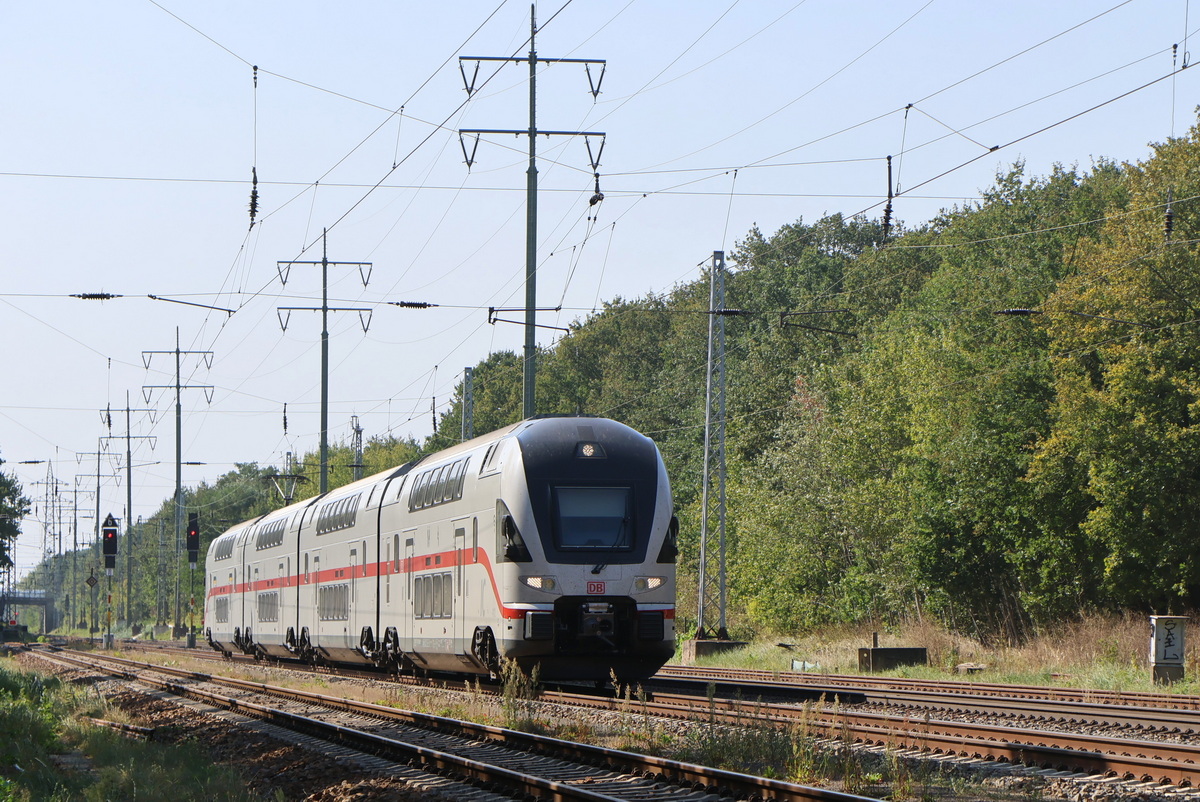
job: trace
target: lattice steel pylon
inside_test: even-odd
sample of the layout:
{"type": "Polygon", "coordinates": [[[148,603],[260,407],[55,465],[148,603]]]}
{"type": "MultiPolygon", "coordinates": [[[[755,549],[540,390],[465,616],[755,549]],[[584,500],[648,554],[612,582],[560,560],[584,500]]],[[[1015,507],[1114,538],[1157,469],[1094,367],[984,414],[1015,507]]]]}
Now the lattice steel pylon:
{"type": "Polygon", "coordinates": [[[725,324],[725,280],[726,272],[724,251],[714,251],[710,275],[710,294],[703,477],[696,639],[729,639],[726,621],[726,568],[725,555],[726,513],[726,450],[725,445],[726,417],[725,324]],[[713,484],[717,498],[714,512],[712,501],[713,484]],[[715,630],[712,624],[713,616],[717,619],[715,630]]]}

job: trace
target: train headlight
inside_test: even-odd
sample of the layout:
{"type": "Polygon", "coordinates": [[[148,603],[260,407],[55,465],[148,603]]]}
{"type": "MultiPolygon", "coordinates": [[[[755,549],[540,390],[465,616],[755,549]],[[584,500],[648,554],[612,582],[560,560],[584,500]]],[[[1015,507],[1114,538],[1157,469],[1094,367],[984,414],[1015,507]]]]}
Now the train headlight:
{"type": "Polygon", "coordinates": [[[663,586],[666,581],[666,577],[658,576],[653,576],[649,577],[636,577],[633,586],[633,593],[639,593],[656,589],[663,586]]]}
{"type": "Polygon", "coordinates": [[[557,588],[557,582],[555,578],[551,576],[521,576],[520,581],[524,584],[535,589],[548,592],[554,592],[557,588]]]}
{"type": "Polygon", "coordinates": [[[577,458],[590,459],[606,459],[606,454],[604,448],[599,442],[581,442],[577,444],[575,453],[577,458]]]}

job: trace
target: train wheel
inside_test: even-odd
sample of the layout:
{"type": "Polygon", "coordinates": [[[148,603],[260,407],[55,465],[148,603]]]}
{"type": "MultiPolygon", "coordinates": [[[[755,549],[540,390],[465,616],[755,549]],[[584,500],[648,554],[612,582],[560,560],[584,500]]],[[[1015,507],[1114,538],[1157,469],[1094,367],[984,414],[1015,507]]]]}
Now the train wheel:
{"type": "Polygon", "coordinates": [[[480,627],[475,630],[473,639],[472,650],[474,656],[483,666],[487,668],[492,679],[498,679],[500,674],[500,666],[498,652],[493,634],[490,628],[480,627]]]}
{"type": "Polygon", "coordinates": [[[298,655],[300,659],[309,662],[313,662],[313,650],[310,641],[308,627],[302,628],[297,650],[298,655]]]}
{"type": "Polygon", "coordinates": [[[385,632],[379,659],[380,666],[391,673],[400,673],[403,659],[403,655],[399,647],[398,636],[394,628],[389,627],[385,632]]]}
{"type": "Polygon", "coordinates": [[[359,649],[363,656],[374,663],[378,664],[380,657],[380,645],[376,643],[371,626],[364,626],[360,636],[360,644],[359,649]]]}

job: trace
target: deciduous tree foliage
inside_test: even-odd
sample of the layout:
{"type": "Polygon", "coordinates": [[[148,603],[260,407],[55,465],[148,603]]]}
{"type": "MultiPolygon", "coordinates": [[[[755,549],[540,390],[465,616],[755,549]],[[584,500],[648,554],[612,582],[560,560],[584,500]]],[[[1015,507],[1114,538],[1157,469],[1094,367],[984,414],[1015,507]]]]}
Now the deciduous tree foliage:
{"type": "MultiPolygon", "coordinates": [[[[13,476],[0,472],[0,568],[9,568],[13,566],[12,550],[20,531],[20,521],[30,511],[30,502],[23,494],[22,488],[13,476]]],[[[0,458],[0,466],[5,461],[0,458]]]]}
{"type": "Polygon", "coordinates": [[[1200,599],[1200,571],[1192,533],[1200,516],[1200,369],[1200,281],[1195,240],[1200,222],[1200,145],[1195,128],[1188,137],[1159,144],[1148,163],[1123,167],[1129,213],[1105,219],[1097,238],[1076,254],[1076,270],[1059,284],[1047,302],[1045,321],[1055,378],[1054,427],[1039,444],[1029,481],[1041,492],[1061,536],[1087,541],[1099,559],[1099,577],[1091,593],[1100,604],[1169,613],[1194,607],[1200,599]]]}

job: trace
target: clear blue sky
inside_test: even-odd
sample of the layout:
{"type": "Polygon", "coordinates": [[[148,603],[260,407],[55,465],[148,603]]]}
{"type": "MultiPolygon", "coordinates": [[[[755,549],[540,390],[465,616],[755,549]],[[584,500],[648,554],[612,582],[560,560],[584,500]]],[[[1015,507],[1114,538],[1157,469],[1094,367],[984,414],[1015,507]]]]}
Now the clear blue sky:
{"type": "MultiPolygon", "coordinates": [[[[525,137],[486,135],[468,172],[456,129],[527,127],[527,66],[482,63],[483,88],[467,103],[457,57],[525,55],[529,2],[388,3],[68,1],[0,6],[0,216],[5,222],[0,324],[7,378],[0,400],[0,455],[43,510],[49,470],[67,491],[94,469],[99,437],[125,434],[124,405],[157,410],[133,415],[135,441],[133,518],[150,515],[174,490],[174,398],[158,389],[146,403],[141,388],[173,383],[173,358],[148,351],[184,350],[213,352],[211,369],[194,356],[184,358],[183,382],[213,387],[211,405],[201,389],[184,391],[183,441],[186,485],[213,481],[237,462],[281,464],[284,452],[316,449],[319,426],[319,315],[296,311],[283,332],[276,308],[319,305],[319,268],[297,266],[283,287],[276,261],[320,258],[319,234],[327,226],[331,260],[373,262],[369,287],[350,268],[332,270],[331,303],[374,310],[365,335],[354,312],[331,317],[331,438],[346,439],[355,414],[367,436],[429,434],[431,400],[446,404],[463,370],[497,349],[521,350],[521,327],[487,324],[488,306],[523,306],[525,137]],[[259,177],[259,224],[248,229],[251,167],[259,177]],[[384,305],[397,299],[443,304],[423,312],[384,305]],[[235,315],[146,298],[151,295],[236,310],[235,315]],[[123,294],[105,303],[68,297],[85,291],[123,294]],[[114,409],[111,432],[97,412],[114,409]]],[[[1200,24],[1185,0],[984,3],[949,0],[849,3],[838,0],[697,0],[539,3],[538,56],[608,60],[601,95],[593,102],[581,64],[539,66],[538,128],[607,132],[600,173],[605,202],[590,210],[593,180],[582,138],[540,137],[539,305],[565,307],[540,322],[562,326],[608,299],[657,292],[694,278],[714,250],[731,250],[754,224],[768,234],[788,223],[832,213],[881,215],[888,155],[895,155],[898,219],[917,226],[947,206],[972,202],[998,171],[1021,159],[1035,176],[1060,163],[1088,170],[1096,157],[1135,162],[1149,155],[1149,143],[1186,133],[1196,117],[1197,73],[1190,70],[1139,90],[1183,64],[1187,30],[1200,24]]],[[[17,554],[21,573],[37,563],[43,527],[29,520],[17,554]]],[[[102,480],[101,513],[123,516],[125,487],[102,480]]],[[[102,474],[118,464],[105,454],[102,474]]]]}

